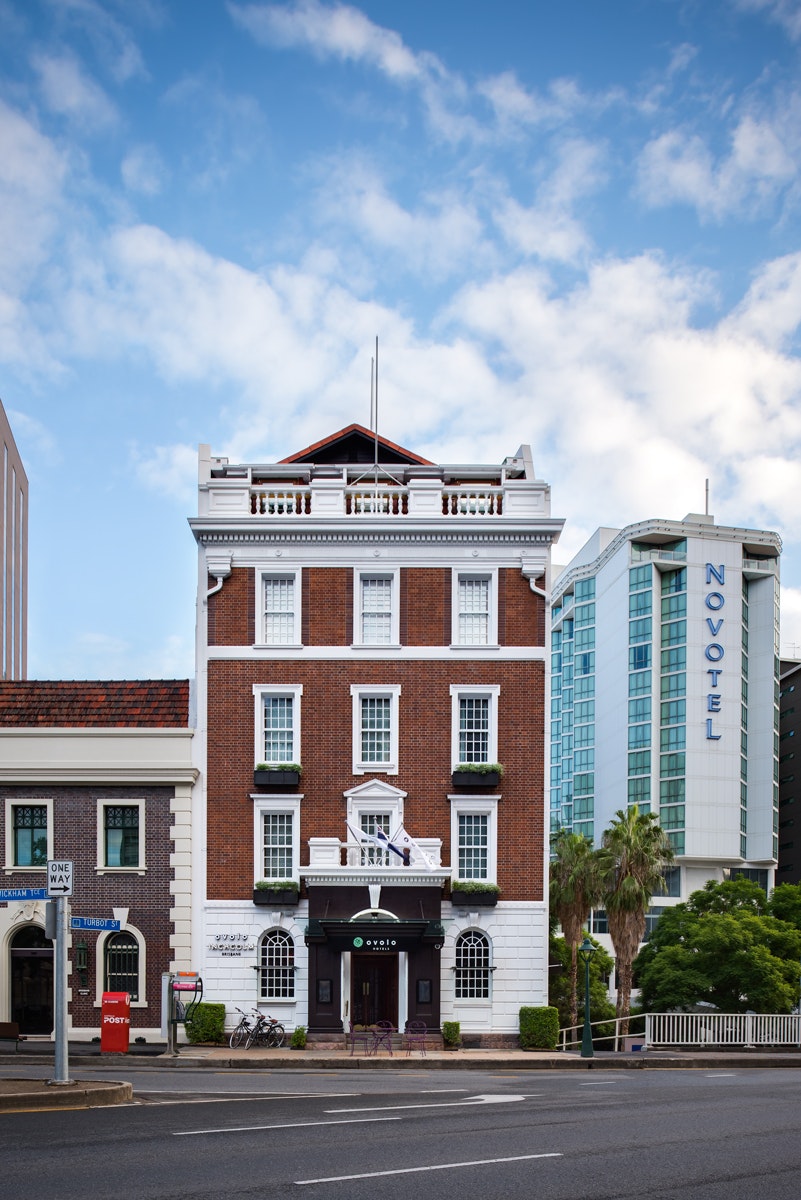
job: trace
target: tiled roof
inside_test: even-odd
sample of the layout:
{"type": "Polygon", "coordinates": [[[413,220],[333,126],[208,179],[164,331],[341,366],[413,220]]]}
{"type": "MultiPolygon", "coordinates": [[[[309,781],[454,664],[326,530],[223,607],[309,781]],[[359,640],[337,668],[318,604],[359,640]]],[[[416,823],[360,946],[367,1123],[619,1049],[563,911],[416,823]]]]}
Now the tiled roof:
{"type": "Polygon", "coordinates": [[[186,728],[189,723],[189,680],[95,681],[33,681],[0,681],[0,727],[163,728],[186,728]]]}

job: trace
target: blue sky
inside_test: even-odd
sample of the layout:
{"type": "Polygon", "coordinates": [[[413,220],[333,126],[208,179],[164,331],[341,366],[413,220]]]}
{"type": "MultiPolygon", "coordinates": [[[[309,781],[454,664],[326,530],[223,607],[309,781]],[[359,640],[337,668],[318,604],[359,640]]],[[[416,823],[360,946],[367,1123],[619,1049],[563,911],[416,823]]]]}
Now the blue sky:
{"type": "Polygon", "coordinates": [[[436,461],[498,461],[528,441],[538,473],[552,485],[552,512],[568,521],[555,560],[565,563],[596,527],[703,511],[706,478],[718,522],[778,530],[784,538],[782,639],[786,652],[801,652],[801,243],[801,0],[390,0],[344,5],[321,0],[257,3],[200,0],[0,0],[0,391],[31,479],[29,676],[44,678],[183,676],[192,674],[196,554],[186,519],[196,511],[196,444],[239,461],[272,461],[370,413],[370,364],[376,335],[381,353],[381,433],[436,461]]]}

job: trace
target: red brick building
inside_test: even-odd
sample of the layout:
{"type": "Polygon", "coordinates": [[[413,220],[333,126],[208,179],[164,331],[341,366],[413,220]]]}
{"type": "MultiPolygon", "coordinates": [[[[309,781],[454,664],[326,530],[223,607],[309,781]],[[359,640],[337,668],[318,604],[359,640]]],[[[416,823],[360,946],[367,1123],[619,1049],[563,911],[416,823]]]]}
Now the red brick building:
{"type": "MultiPolygon", "coordinates": [[[[131,995],[131,1037],[161,1040],[161,976],[168,970],[191,969],[191,907],[190,830],[192,786],[195,776],[191,755],[190,688],[188,681],[0,682],[0,851],[5,889],[44,889],[47,884],[47,861],[56,858],[74,862],[71,915],[119,920],[119,932],[73,932],[69,942],[68,1036],[79,1040],[99,1036],[102,991],[128,991],[131,995]]],[[[23,1033],[49,1035],[53,1027],[53,945],[45,936],[45,901],[36,899],[0,904],[0,1020],[17,1021],[23,1033]]]]}
{"type": "Polygon", "coordinates": [[[458,1020],[468,1038],[501,1039],[516,1035],[519,1006],[547,1001],[547,852],[545,828],[546,612],[551,547],[563,524],[549,515],[549,486],[536,478],[527,446],[499,465],[435,465],[355,424],[274,465],[234,465],[201,447],[198,516],[190,522],[199,546],[197,800],[194,808],[196,919],[201,923],[206,996],[246,1009],[257,1003],[291,1027],[303,1023],[315,1036],[339,1036],[350,1022],[421,1020],[436,1031],[443,1020],[458,1020]],[[257,765],[302,767],[301,775],[253,775],[257,765]],[[290,881],[298,892],[269,891],[269,881],[290,881]],[[401,853],[370,840],[387,837],[401,853]],[[411,837],[404,863],[401,830],[411,837]]]}

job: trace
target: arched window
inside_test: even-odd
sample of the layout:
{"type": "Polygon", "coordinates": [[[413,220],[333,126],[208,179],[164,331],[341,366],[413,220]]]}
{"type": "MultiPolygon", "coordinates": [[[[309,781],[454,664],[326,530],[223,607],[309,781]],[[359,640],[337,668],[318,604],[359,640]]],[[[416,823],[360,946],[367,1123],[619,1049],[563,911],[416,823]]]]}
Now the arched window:
{"type": "Polygon", "coordinates": [[[456,943],[455,999],[488,999],[490,994],[490,945],[487,936],[477,931],[471,930],[460,935],[456,943]]]}
{"type": "Polygon", "coordinates": [[[295,999],[294,951],[294,942],[288,934],[281,930],[273,930],[263,936],[260,946],[260,982],[259,997],[261,1001],[272,1000],[295,999]]]}
{"type": "Polygon", "coordinates": [[[132,1002],[139,1000],[139,945],[135,936],[127,932],[112,934],[105,942],[104,991],[129,992],[132,1002]]]}

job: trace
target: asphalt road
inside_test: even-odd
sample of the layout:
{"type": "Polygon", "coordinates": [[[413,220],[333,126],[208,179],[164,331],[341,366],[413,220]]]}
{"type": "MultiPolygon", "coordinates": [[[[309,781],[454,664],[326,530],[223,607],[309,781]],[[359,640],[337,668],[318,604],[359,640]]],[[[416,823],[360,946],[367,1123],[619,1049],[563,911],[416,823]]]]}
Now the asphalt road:
{"type": "Polygon", "coordinates": [[[137,1103],[104,1110],[0,1114],[0,1168],[4,1195],[20,1200],[126,1199],[241,1200],[295,1197],[299,1200],[391,1200],[424,1194],[442,1200],[571,1200],[639,1197],[660,1200],[799,1200],[801,1188],[801,1069],[632,1072],[484,1071],[354,1072],[200,1072],[137,1069],[131,1072],[137,1103]]]}

